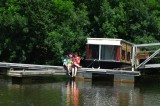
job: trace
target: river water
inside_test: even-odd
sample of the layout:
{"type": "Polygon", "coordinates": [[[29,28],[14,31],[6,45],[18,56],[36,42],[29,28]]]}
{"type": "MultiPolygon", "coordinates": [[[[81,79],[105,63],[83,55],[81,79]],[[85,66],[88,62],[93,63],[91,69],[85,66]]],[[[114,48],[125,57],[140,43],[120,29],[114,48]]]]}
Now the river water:
{"type": "Polygon", "coordinates": [[[160,106],[160,84],[155,83],[157,84],[150,83],[137,86],[134,86],[134,84],[128,83],[107,83],[104,81],[98,82],[94,82],[85,80],[74,80],[70,79],[63,81],[56,81],[39,83],[17,83],[19,84],[14,83],[9,79],[1,78],[0,81],[0,106],[160,106]]]}

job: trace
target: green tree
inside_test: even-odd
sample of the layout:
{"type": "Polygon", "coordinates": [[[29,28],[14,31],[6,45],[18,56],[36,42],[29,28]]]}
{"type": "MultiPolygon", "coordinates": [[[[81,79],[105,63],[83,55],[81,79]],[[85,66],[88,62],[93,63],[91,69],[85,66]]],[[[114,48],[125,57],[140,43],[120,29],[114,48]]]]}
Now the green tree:
{"type": "MultiPolygon", "coordinates": [[[[148,36],[150,38],[154,38],[155,40],[151,39],[152,41],[153,42],[158,38],[160,30],[159,23],[159,16],[158,18],[159,10],[159,2],[155,0],[150,0],[152,1],[146,0],[148,1],[128,0],[119,1],[117,0],[102,0],[98,6],[97,4],[99,10],[98,10],[94,13],[99,12],[99,14],[94,14],[94,21],[90,22],[92,23],[96,22],[97,23],[96,26],[92,26],[96,28],[92,28],[95,29],[97,29],[97,33],[101,34],[99,35],[93,35],[91,36],[100,37],[104,37],[119,38],[131,41],[136,43],[137,39],[138,41],[139,36],[146,38],[148,38],[144,36],[148,36]],[[98,29],[97,27],[98,25],[98,29]]],[[[144,40],[145,42],[145,39],[143,39],[142,44],[144,40]]]]}
{"type": "Polygon", "coordinates": [[[27,31],[26,24],[27,26],[27,21],[25,17],[20,15],[18,12],[20,9],[19,5],[15,2],[17,2],[17,0],[12,0],[8,1],[1,1],[0,4],[1,5],[0,12],[1,13],[0,18],[0,28],[1,32],[0,37],[0,57],[1,61],[7,61],[12,62],[10,61],[17,62],[21,62],[26,60],[25,53],[25,52],[22,48],[24,47],[25,37],[23,37],[27,31]]]}
{"type": "Polygon", "coordinates": [[[160,42],[160,2],[157,0],[99,0],[34,0],[1,0],[0,5],[0,61],[15,62],[31,63],[42,64],[55,64],[57,65],[61,63],[61,60],[65,54],[77,52],[82,56],[85,56],[85,45],[87,37],[102,37],[119,38],[127,40],[136,43],[141,43],[160,42]]]}
{"type": "MultiPolygon", "coordinates": [[[[89,24],[86,8],[83,4],[77,8],[74,7],[73,3],[69,3],[70,7],[66,11],[69,16],[68,18],[65,18],[65,20],[62,24],[58,25],[57,24],[57,28],[49,33],[49,37],[46,40],[46,44],[50,47],[53,54],[52,53],[52,58],[50,59],[54,60],[50,62],[53,62],[55,65],[58,61],[60,65],[62,59],[64,55],[71,53],[77,52],[82,56],[84,56],[84,52],[85,48],[84,48],[86,40],[86,39],[89,34],[87,34],[87,28],[89,24]]],[[[68,3],[63,3],[66,5],[68,3]]],[[[67,6],[63,6],[65,7],[67,6]]]]}
{"type": "Polygon", "coordinates": [[[124,9],[124,3],[120,3],[117,7],[111,8],[113,7],[109,5],[111,4],[106,0],[104,0],[104,1],[101,7],[101,15],[99,17],[100,22],[102,25],[101,31],[103,32],[103,37],[118,38],[122,38],[122,39],[127,37],[126,27],[127,18],[126,11],[124,9]],[[125,34],[126,36],[124,36],[125,34]]]}

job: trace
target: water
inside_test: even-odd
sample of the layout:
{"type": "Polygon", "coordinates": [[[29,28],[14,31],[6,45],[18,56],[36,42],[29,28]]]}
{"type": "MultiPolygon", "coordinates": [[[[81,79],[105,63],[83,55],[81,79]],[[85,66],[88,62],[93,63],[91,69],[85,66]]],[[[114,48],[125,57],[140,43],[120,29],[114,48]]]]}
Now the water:
{"type": "Polygon", "coordinates": [[[115,84],[106,83],[105,81],[101,82],[82,81],[72,80],[67,80],[58,82],[53,81],[49,83],[28,83],[26,84],[22,83],[18,84],[14,84],[9,80],[3,78],[1,79],[0,80],[0,106],[160,106],[160,85],[158,84],[149,84],[138,86],[135,87],[133,84],[125,83],[113,83],[115,84]]]}

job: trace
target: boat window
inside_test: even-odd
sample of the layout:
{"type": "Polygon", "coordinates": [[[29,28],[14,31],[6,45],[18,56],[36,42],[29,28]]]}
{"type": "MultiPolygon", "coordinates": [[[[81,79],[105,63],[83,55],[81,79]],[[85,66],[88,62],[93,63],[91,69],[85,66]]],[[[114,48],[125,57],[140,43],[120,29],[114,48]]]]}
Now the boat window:
{"type": "Polygon", "coordinates": [[[86,57],[88,59],[99,59],[99,45],[87,45],[87,50],[86,54],[87,52],[86,57]]]}
{"type": "Polygon", "coordinates": [[[131,56],[129,51],[128,53],[127,51],[127,61],[130,61],[130,56],[131,56]]]}
{"type": "Polygon", "coordinates": [[[122,50],[122,60],[125,60],[125,50],[122,50]]]}
{"type": "Polygon", "coordinates": [[[119,51],[119,46],[109,45],[102,45],[101,48],[101,60],[106,60],[111,61],[109,60],[114,61],[119,61],[120,52],[119,51]]]}

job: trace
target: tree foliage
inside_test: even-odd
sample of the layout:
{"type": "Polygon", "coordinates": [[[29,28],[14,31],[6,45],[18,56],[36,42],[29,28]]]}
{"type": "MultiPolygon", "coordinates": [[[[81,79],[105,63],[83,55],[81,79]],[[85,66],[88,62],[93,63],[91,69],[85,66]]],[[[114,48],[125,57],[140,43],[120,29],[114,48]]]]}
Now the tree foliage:
{"type": "Polygon", "coordinates": [[[65,54],[77,52],[83,57],[85,56],[85,45],[87,37],[100,37],[119,38],[124,39],[130,41],[134,43],[143,43],[160,42],[160,4],[159,0],[99,0],[1,0],[0,5],[0,61],[15,62],[29,63],[42,64],[49,64],[60,65],[62,59],[65,54]]]}

